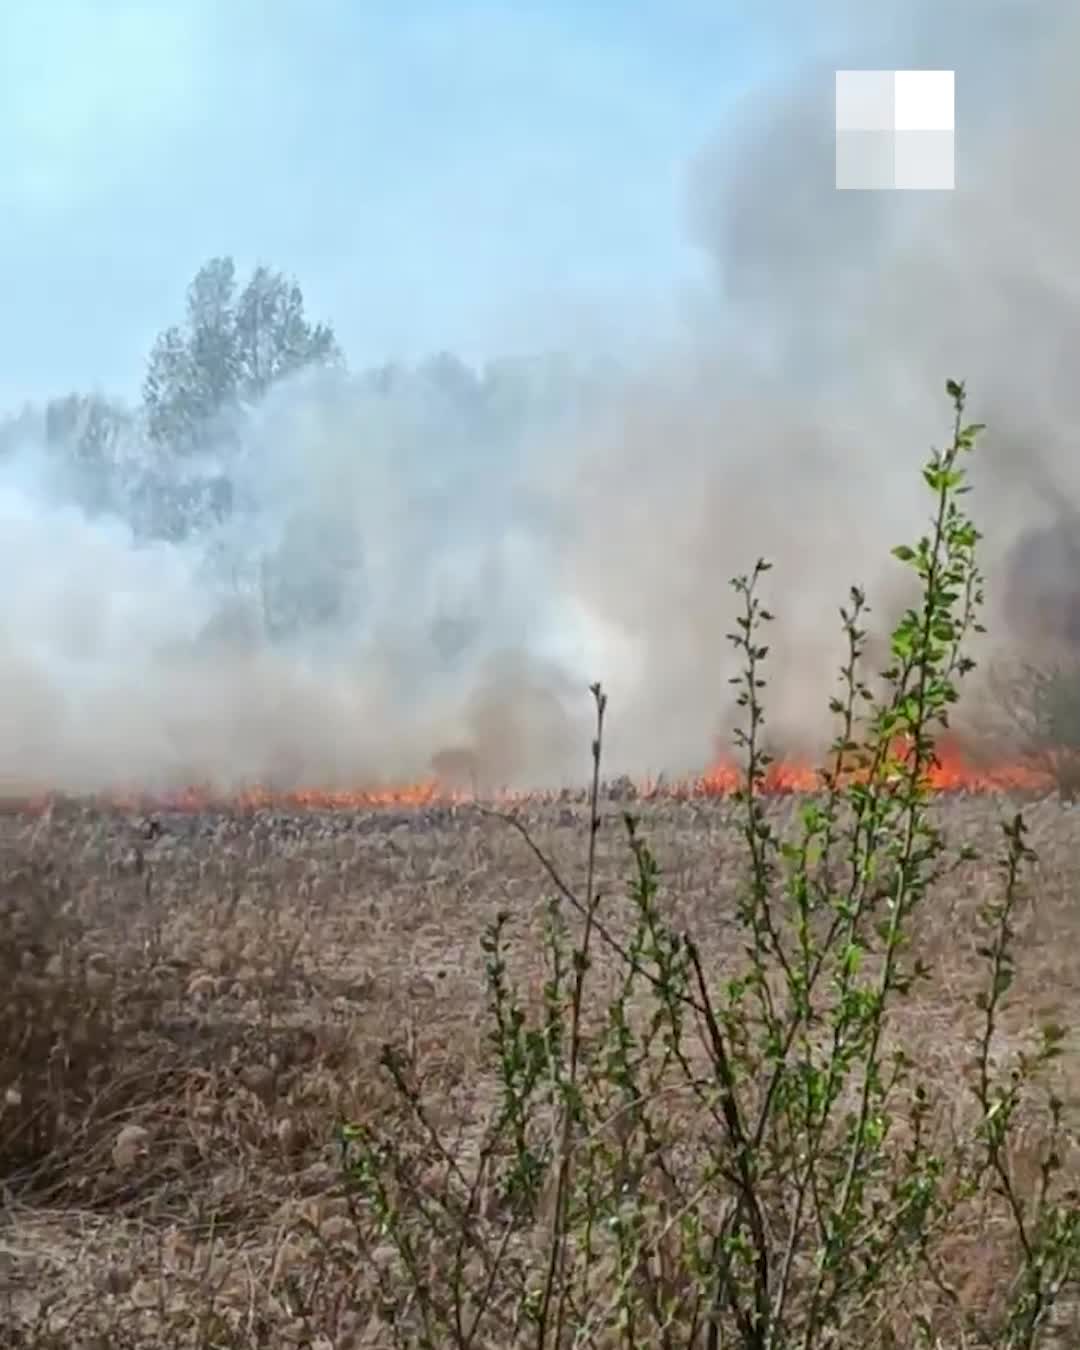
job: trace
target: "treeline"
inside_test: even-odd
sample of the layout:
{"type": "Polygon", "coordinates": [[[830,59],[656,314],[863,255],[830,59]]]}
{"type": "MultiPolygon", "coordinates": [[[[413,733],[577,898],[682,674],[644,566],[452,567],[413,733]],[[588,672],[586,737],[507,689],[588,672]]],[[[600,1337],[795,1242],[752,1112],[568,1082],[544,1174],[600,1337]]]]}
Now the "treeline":
{"type": "Polygon", "coordinates": [[[338,388],[354,395],[388,398],[437,411],[449,438],[463,431],[478,444],[506,443],[541,410],[548,415],[571,410],[597,381],[596,372],[584,373],[559,357],[504,359],[477,370],[447,352],[413,365],[390,363],[351,374],[330,322],[310,322],[300,285],[283,274],[259,265],[241,287],[232,257],[219,257],[206,262],[189,285],[184,320],[161,331],[150,351],[138,406],[101,393],[69,393],[0,417],[0,454],[30,442],[60,454],[70,470],[69,484],[85,510],[129,513],[133,498],[147,498],[137,523],[144,534],[177,539],[228,508],[228,489],[221,473],[208,472],[208,454],[220,468],[243,439],[254,411],[277,385],[306,372],[326,372],[338,388]],[[149,500],[163,495],[144,483],[142,493],[133,490],[132,471],[186,483],[192,500],[173,502],[178,510],[149,510],[149,500]]]}
{"type": "MultiPolygon", "coordinates": [[[[357,455],[365,454],[365,438],[395,437],[390,458],[400,458],[402,471],[434,483],[443,476],[473,471],[496,476],[511,473],[523,438],[572,417],[608,383],[609,372],[583,369],[558,356],[504,359],[477,369],[446,352],[412,365],[393,363],[350,372],[331,323],[310,321],[298,282],[260,265],[241,283],[232,258],[218,256],[201,267],[188,288],[183,318],[160,332],[148,355],[140,400],[134,406],[102,393],[69,393],[0,417],[0,459],[24,447],[44,450],[57,475],[56,493],[92,515],[108,514],[125,519],[139,539],[181,541],[201,532],[218,531],[246,507],[238,496],[238,483],[257,481],[270,435],[287,434],[277,426],[292,400],[271,398],[291,381],[305,382],[317,405],[335,409],[357,455]]],[[[329,617],[335,608],[313,598],[302,605],[313,616],[329,617]]],[[[246,560],[267,577],[266,559],[246,560]]],[[[290,586],[304,585],[290,562],[290,586]]],[[[280,594],[283,581],[269,588],[280,594]]]]}

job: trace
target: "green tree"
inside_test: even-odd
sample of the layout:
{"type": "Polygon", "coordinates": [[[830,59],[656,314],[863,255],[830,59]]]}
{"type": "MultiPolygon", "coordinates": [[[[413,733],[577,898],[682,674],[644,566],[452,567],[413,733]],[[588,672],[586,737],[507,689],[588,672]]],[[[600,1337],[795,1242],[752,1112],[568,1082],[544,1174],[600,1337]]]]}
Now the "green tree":
{"type": "Polygon", "coordinates": [[[299,286],[260,265],[255,270],[237,302],[233,316],[233,369],[242,398],[256,399],[280,379],[311,365],[339,365],[342,359],[332,328],[325,324],[310,324],[305,317],[303,296],[299,286]]]}
{"type": "Polygon", "coordinates": [[[185,322],[162,331],[152,348],[142,393],[149,438],[159,448],[183,452],[197,451],[227,434],[231,421],[281,378],[312,365],[338,365],[342,358],[331,326],[310,323],[305,316],[303,295],[297,283],[260,265],[238,294],[235,265],[231,257],[217,257],[203,265],[188,288],[185,322]]]}
{"type": "Polygon", "coordinates": [[[50,451],[61,456],[71,477],[70,484],[76,499],[83,508],[93,513],[116,509],[120,490],[120,462],[125,444],[133,434],[134,420],[129,409],[118,402],[96,393],[87,395],[74,393],[64,397],[51,399],[44,407],[41,420],[44,440],[50,451]]]}
{"type": "Polygon", "coordinates": [[[80,457],[96,463],[113,457],[120,439],[131,430],[132,416],[122,405],[99,394],[73,394],[49,400],[44,409],[44,429],[46,443],[52,447],[70,448],[80,457]]]}

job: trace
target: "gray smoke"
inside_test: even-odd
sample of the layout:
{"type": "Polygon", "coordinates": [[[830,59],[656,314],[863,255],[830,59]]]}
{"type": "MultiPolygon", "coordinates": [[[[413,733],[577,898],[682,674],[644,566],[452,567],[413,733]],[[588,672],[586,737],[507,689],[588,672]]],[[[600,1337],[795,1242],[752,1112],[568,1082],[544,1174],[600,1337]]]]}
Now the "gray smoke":
{"type": "MultiPolygon", "coordinates": [[[[366,786],[440,771],[487,786],[581,780],[588,764],[588,680],[602,679],[612,695],[608,766],[613,771],[680,773],[703,767],[733,721],[730,576],[771,557],[770,728],[784,745],[815,745],[843,651],[837,613],[852,581],[867,585],[881,624],[905,598],[903,572],[888,550],[920,529],[929,505],[917,470],[929,446],[948,436],[947,376],[968,380],[972,417],[991,425],[971,505],[985,530],[992,599],[1016,542],[1080,508],[1080,459],[1072,452],[1080,404],[1080,186],[1073,170],[1080,92],[1074,73],[1080,14],[1072,0],[951,2],[945,14],[931,3],[814,6],[812,58],[760,86],[706,147],[688,147],[687,225],[712,266],[677,348],[652,351],[646,372],[597,382],[583,403],[567,396],[518,412],[495,434],[406,389],[399,397],[345,385],[280,388],[257,412],[227,465],[236,503],[220,525],[178,542],[147,544],[120,509],[88,514],[33,445],[8,455],[0,467],[0,562],[6,574],[0,635],[0,765],[6,789],[274,785],[366,786]],[[836,68],[954,68],[957,76],[957,191],[950,193],[837,193],[833,187],[833,81],[836,68]]],[[[1001,605],[991,607],[991,643],[1007,648],[1011,621],[1001,605]]],[[[802,23],[802,9],[776,2],[776,22],[802,23]]]]}
{"type": "MultiPolygon", "coordinates": [[[[947,440],[951,412],[942,387],[947,376],[968,381],[971,417],[992,428],[976,466],[973,508],[986,535],[990,635],[979,654],[984,662],[1010,645],[1012,622],[1002,603],[1012,548],[1027,532],[1073,511],[1080,499],[1076,432],[1079,409],[1080,186],[1070,170],[1080,101],[1072,60],[1080,42],[1080,11],[1068,3],[977,3],[813,6],[823,26],[815,60],[750,98],[694,164],[690,195],[691,228],[712,261],[716,290],[700,316],[693,362],[645,387],[627,405],[617,441],[588,462],[579,499],[594,522],[569,568],[585,601],[637,638],[644,660],[616,740],[650,763],[690,767],[710,738],[731,726],[726,680],[732,672],[729,580],[762,553],[776,562],[766,592],[774,612],[769,724],[782,746],[818,747],[842,649],[837,611],[853,581],[867,586],[882,626],[908,596],[889,548],[921,531],[929,506],[918,469],[929,447],[947,440]],[[950,193],[863,193],[834,191],[832,109],[835,69],[955,68],[957,97],[957,190],[950,193]]],[[[1049,583],[1036,569],[1023,579],[1029,592],[1049,583]]]]}
{"type": "Polygon", "coordinates": [[[369,788],[424,779],[436,766],[456,766],[450,777],[487,786],[562,776],[573,759],[574,712],[584,706],[585,670],[601,657],[593,634],[550,585],[555,545],[568,513],[542,476],[582,419],[562,401],[529,397],[534,380],[524,371],[522,406],[502,418],[472,416],[433,382],[413,376],[388,389],[339,378],[296,380],[275,390],[249,417],[239,438],[213,455],[163,471],[135,436],[106,469],[108,509],[89,510],[82,467],[42,448],[31,425],[0,463],[0,566],[20,583],[6,591],[0,672],[4,790],[131,788],[161,791],[186,785],[369,788]],[[170,523],[194,503],[195,527],[149,538],[140,522],[170,523]],[[217,514],[204,508],[216,495],[229,501],[217,514]]]}

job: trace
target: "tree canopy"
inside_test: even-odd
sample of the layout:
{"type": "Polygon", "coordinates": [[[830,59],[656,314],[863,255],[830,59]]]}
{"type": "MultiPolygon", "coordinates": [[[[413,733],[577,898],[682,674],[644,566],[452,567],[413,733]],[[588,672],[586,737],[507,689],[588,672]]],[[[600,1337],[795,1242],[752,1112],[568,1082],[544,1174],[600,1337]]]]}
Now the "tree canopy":
{"type": "Polygon", "coordinates": [[[331,325],[307,321],[302,291],[296,282],[260,264],[238,293],[235,263],[229,256],[210,259],[195,276],[188,290],[185,320],[162,331],[151,351],[142,392],[148,437],[156,446],[182,452],[197,451],[228,433],[230,419],[281,379],[313,365],[341,365],[343,360],[331,325]]]}

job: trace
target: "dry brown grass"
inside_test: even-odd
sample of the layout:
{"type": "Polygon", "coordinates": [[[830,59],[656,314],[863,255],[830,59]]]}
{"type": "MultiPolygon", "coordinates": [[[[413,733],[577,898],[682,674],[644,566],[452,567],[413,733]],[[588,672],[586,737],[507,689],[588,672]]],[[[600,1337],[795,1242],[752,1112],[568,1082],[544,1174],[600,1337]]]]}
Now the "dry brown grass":
{"type": "MultiPolygon", "coordinates": [[[[379,1274],[393,1263],[387,1249],[361,1251],[337,1155],[335,1128],[342,1119],[387,1123],[400,1108],[377,1061],[385,1040],[411,1046],[432,1116],[468,1150],[496,1093],[485,1036],[482,935],[500,908],[512,912],[514,978],[537,1000],[544,977],[541,933],[550,884],[518,833],[470,806],[337,815],[260,813],[139,817],[59,805],[43,816],[0,818],[0,1139],[0,1341],[27,1348],[158,1346],[372,1346],[390,1344],[379,1274]]],[[[1080,1115],[1080,1056],[1073,1028],[1080,1001],[1080,814],[1048,798],[1027,811],[1039,861],[1018,927],[1016,987],[1007,1009],[1006,1040],[1019,1046],[1048,1018],[1071,1028],[1055,1083],[1074,1128],[1080,1115]]],[[[964,868],[920,910],[916,947],[935,968],[935,980],[896,1008],[893,1030],[942,1092],[934,1129],[946,1135],[971,1117],[963,1088],[980,1019],[971,1002],[985,971],[974,950],[975,909],[996,881],[988,860],[964,868]]],[[[746,869],[730,802],[660,800],[639,805],[642,827],[662,867],[665,913],[675,927],[692,930],[712,972],[737,962],[732,896],[746,869]]],[[[960,1302],[982,1312],[991,1308],[1010,1257],[1010,1236],[973,1211],[963,1230],[948,1237],[949,1274],[960,1302]]],[[[564,800],[520,812],[538,844],[575,883],[585,870],[588,807],[564,800]]],[[[953,841],[975,843],[989,861],[998,853],[1002,799],[956,797],[939,803],[953,841]]],[[[617,803],[606,802],[599,840],[600,885],[621,896],[630,864],[617,803]]],[[[593,999],[614,983],[617,962],[599,951],[593,999]]],[[[1059,1344],[1080,1344],[1080,1325],[1065,1308],[1059,1344]]],[[[939,1307],[943,1296],[927,1284],[907,1304],[939,1307]]],[[[1015,1149],[1018,1172],[1036,1167],[1021,1138],[1015,1149]]],[[[791,816],[790,799],[770,805],[778,820],[791,816]]]]}

